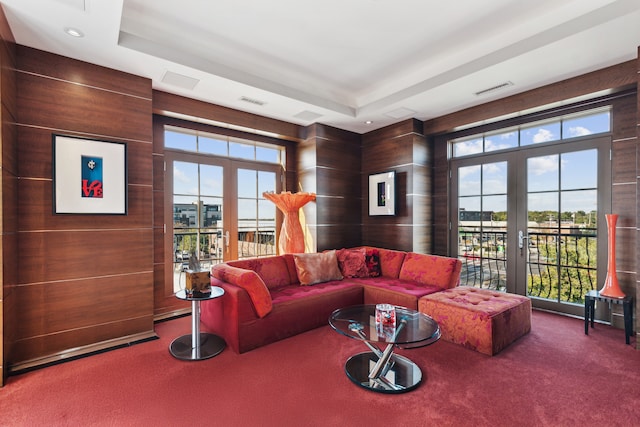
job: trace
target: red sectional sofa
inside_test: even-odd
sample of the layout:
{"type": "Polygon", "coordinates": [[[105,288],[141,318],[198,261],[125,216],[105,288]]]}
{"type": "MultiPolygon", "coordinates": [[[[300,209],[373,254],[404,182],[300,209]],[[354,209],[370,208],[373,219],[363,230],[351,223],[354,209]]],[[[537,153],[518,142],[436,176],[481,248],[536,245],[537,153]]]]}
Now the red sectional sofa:
{"type": "Polygon", "coordinates": [[[235,352],[241,353],[327,324],[329,315],[336,309],[350,305],[386,303],[408,307],[417,310],[420,297],[458,286],[462,264],[458,259],[447,257],[369,247],[360,247],[313,254],[294,254],[232,261],[212,266],[211,285],[223,288],[225,293],[222,297],[201,303],[201,321],[207,331],[220,335],[235,352]]]}

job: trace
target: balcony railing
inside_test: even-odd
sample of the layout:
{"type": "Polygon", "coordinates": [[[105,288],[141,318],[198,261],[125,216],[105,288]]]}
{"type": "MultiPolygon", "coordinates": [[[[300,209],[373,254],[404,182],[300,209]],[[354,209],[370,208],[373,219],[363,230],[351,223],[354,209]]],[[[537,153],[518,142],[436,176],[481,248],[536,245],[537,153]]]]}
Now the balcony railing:
{"type": "MultiPolygon", "coordinates": [[[[561,228],[563,229],[538,227],[534,230],[530,230],[526,241],[527,255],[526,265],[527,271],[527,295],[561,302],[583,304],[586,292],[597,288],[597,234],[595,228],[561,228]]],[[[463,263],[461,278],[461,284],[471,286],[502,291],[506,291],[507,235],[505,231],[493,230],[483,227],[482,231],[466,229],[459,231],[459,257],[463,263]]]]}

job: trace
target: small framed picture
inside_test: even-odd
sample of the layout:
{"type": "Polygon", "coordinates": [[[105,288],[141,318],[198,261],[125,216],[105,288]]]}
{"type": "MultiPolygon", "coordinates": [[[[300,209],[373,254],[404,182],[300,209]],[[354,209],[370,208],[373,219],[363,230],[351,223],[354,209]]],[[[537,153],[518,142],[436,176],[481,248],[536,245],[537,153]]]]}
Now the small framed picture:
{"type": "Polygon", "coordinates": [[[388,215],[392,216],[396,214],[395,185],[396,172],[394,171],[387,172],[369,175],[369,216],[388,215]]]}
{"type": "Polygon", "coordinates": [[[108,214],[127,215],[127,178],[126,143],[111,142],[53,134],[53,210],[55,214],[108,214]]]}

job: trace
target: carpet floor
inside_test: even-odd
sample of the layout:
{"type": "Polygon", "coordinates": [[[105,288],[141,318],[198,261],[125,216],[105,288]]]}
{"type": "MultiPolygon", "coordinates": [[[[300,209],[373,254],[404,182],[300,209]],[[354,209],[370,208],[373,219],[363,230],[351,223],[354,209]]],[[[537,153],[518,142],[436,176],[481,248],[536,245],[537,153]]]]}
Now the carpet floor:
{"type": "Polygon", "coordinates": [[[586,337],[583,321],[534,310],[532,321],[532,331],[494,357],[486,356],[442,340],[428,347],[397,351],[418,364],[423,371],[423,382],[412,392],[394,395],[371,392],[355,385],[345,375],[344,364],[349,356],[367,350],[362,343],[340,335],[327,326],[239,355],[228,349],[212,359],[195,362],[180,361],[169,355],[168,346],[173,339],[190,331],[190,317],[158,323],[156,329],[159,339],[9,377],[6,385],[0,391],[0,426],[473,426],[640,426],[640,352],[633,345],[625,345],[623,331],[600,324],[586,337]]]}

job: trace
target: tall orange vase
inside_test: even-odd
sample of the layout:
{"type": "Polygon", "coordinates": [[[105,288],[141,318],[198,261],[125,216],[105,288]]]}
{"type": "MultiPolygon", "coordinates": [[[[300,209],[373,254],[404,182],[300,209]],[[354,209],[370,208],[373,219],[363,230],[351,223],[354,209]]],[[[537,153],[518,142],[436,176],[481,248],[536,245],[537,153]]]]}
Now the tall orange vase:
{"type": "Polygon", "coordinates": [[[625,296],[620,287],[618,282],[616,270],[616,225],[618,217],[618,214],[605,214],[607,224],[608,236],[608,261],[607,274],[603,288],[599,291],[600,295],[613,298],[624,298],[625,296]]]}

